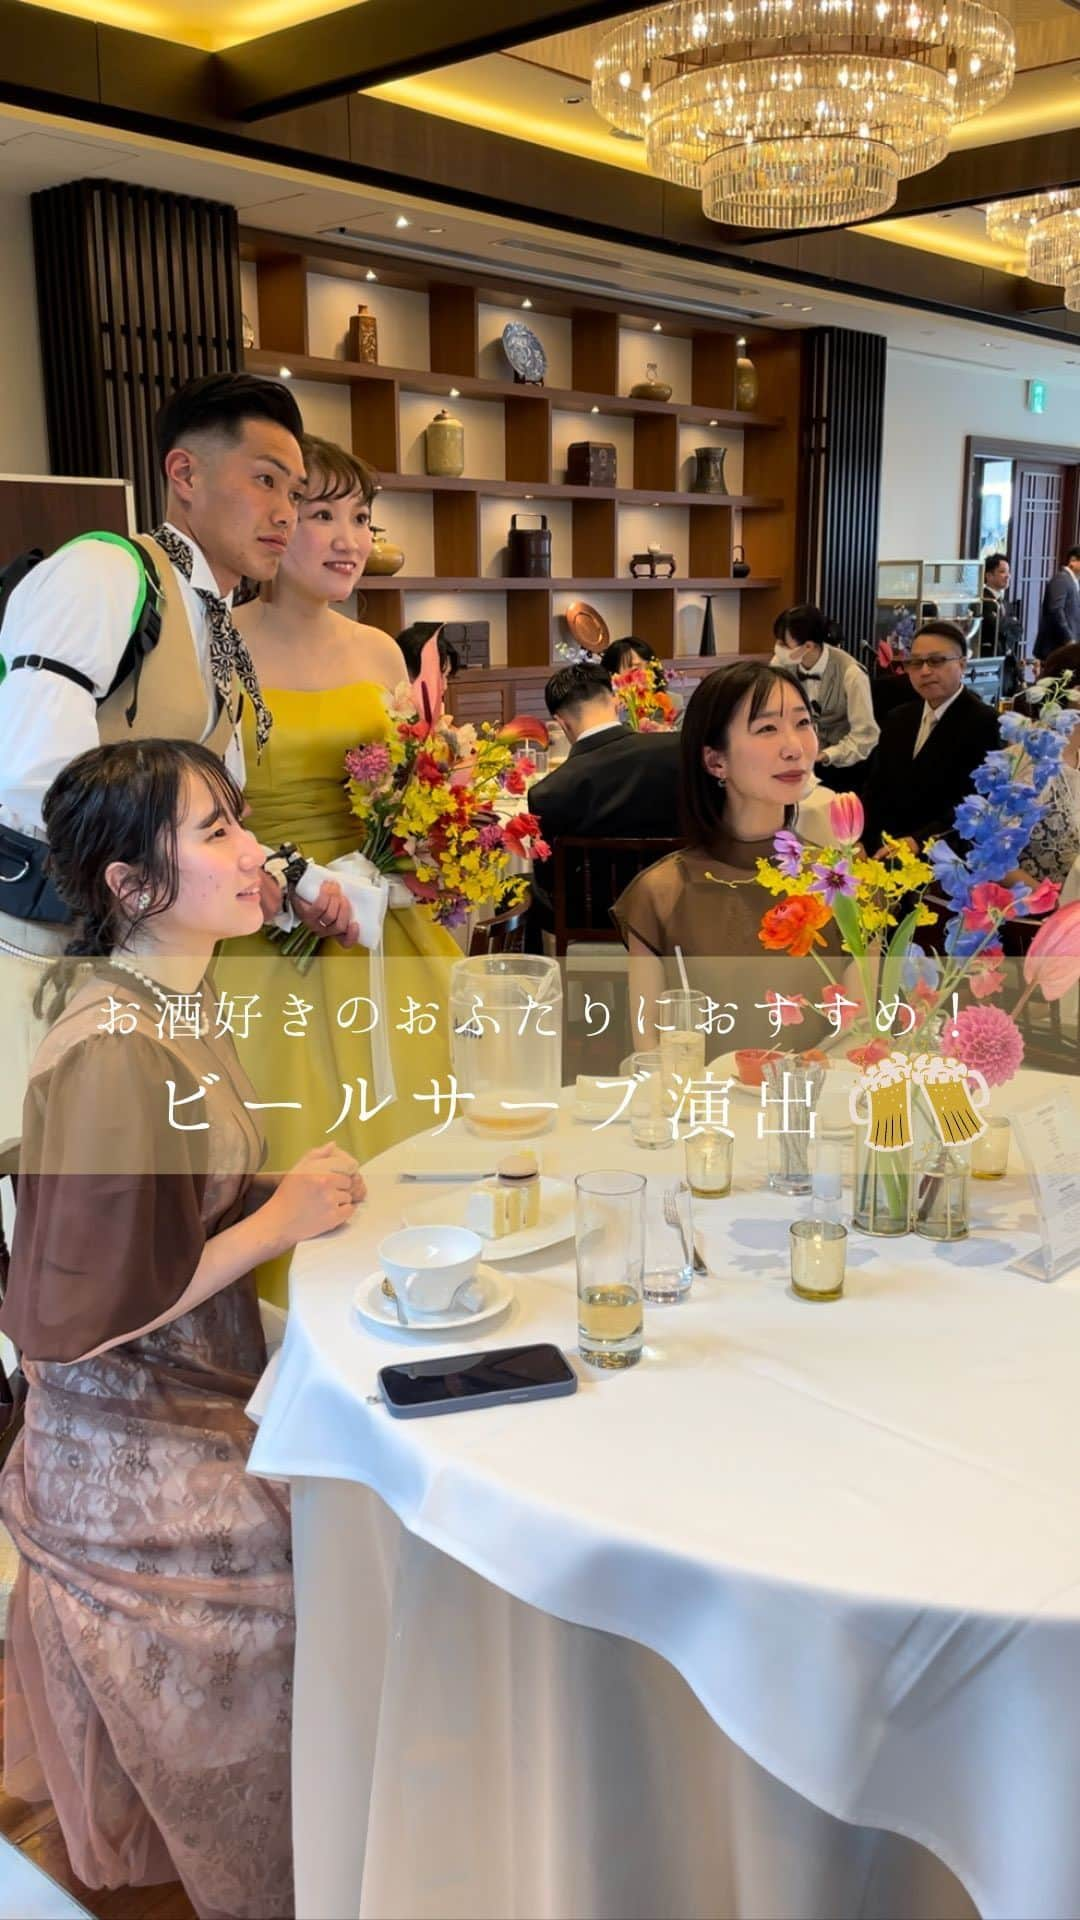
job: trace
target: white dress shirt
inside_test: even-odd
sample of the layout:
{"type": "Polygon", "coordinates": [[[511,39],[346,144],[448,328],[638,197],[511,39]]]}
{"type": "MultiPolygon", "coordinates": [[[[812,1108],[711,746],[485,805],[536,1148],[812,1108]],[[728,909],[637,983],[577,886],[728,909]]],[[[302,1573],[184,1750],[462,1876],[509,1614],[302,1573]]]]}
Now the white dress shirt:
{"type": "Polygon", "coordinates": [[[827,660],[833,662],[839,670],[847,712],[848,730],[841,738],[822,750],[819,756],[822,763],[839,769],[863,763],[875,748],[880,736],[880,728],[874,716],[869,675],[862,669],[856,660],[841,649],[825,645],[816,667],[810,669],[806,677],[811,683],[808,689],[811,698],[817,697],[813,683],[814,675],[822,675],[827,660]]]}
{"type": "Polygon", "coordinates": [[[932,728],[960,695],[963,690],[962,686],[955,694],[945,701],[935,710],[925,701],[921,720],[913,751],[913,757],[918,755],[926,743],[932,728]]]}
{"type": "MultiPolygon", "coordinates": [[[[23,832],[41,833],[41,802],[54,777],[79,754],[99,744],[95,701],[105,696],[130,636],[139,582],[137,563],[127,551],[108,541],[82,541],[45,559],[22,581],[11,597],[1,634],[4,658],[38,652],[76,668],[94,683],[94,694],[50,670],[10,669],[0,685],[0,818],[23,832]]],[[[174,590],[178,590],[189,620],[207,692],[206,736],[211,730],[218,710],[210,666],[209,619],[197,589],[221,593],[207,560],[186,534],[172,530],[194,547],[191,583],[171,567],[174,590]]],[[[241,783],[244,776],[242,745],[237,731],[225,756],[230,770],[241,783]]]]}
{"type": "Polygon", "coordinates": [[[585,729],[579,734],[573,744],[575,746],[584,740],[604,731],[615,730],[622,730],[622,722],[618,720],[599,723],[585,729]]]}

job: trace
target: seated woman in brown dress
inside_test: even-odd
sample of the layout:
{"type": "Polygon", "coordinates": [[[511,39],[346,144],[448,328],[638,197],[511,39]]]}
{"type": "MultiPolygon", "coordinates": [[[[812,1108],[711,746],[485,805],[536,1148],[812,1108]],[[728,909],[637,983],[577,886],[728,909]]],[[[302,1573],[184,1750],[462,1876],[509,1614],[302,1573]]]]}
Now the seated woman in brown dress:
{"type": "MultiPolygon", "coordinates": [[[[750,656],[719,669],[700,682],[688,704],[681,732],[681,810],[686,846],[637,875],[612,908],[630,955],[630,1004],[637,1010],[644,995],[645,1013],[639,1045],[652,1044],[654,1030],[647,1016],[658,992],[687,983],[730,1009],[729,1048],[774,1045],[777,1035],[765,1002],[768,991],[818,1002],[827,980],[814,959],[767,952],[758,938],[762,917],[776,901],[756,879],[757,860],[774,856],[773,837],[784,825],[798,831],[798,804],[819,747],[808,699],[792,674],[750,656]]],[[[787,1033],[800,1049],[817,1043],[828,1029],[813,1011],[787,1033]]],[[[834,928],[828,928],[830,951],[838,950],[834,928]]]]}
{"type": "Polygon", "coordinates": [[[348,1220],[365,1190],[355,1162],[334,1146],[316,1149],[274,1185],[256,1179],[263,1148],[252,1092],[203,979],[216,941],[261,925],[259,844],[241,825],[242,796],[218,759],[200,745],[152,740],[101,747],[79,757],[54,781],[43,806],[56,883],[84,924],[60,997],[67,1001],[37,1054],[27,1095],[13,1255],[0,1326],[20,1350],[28,1383],[25,1425],[0,1481],[0,1511],[21,1555],[7,1629],[5,1766],[9,1793],[54,1802],[75,1872],[91,1887],[154,1884],[180,1877],[199,1915],[264,1920],[293,1912],[288,1789],[293,1612],[288,1504],[281,1488],[245,1475],[253,1431],[244,1410],[267,1357],[251,1270],[262,1261],[348,1220]]]}

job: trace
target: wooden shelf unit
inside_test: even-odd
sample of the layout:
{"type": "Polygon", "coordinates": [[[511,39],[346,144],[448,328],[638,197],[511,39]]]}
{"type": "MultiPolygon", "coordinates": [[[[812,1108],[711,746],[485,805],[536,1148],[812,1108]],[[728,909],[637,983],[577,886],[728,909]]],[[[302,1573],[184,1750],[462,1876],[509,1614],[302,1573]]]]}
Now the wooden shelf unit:
{"type": "Polygon", "coordinates": [[[391,263],[395,282],[427,293],[428,368],[350,362],[308,353],[308,271],[354,278],[358,298],[365,294],[364,267],[380,256],[250,231],[241,238],[244,256],[256,264],[261,338],[275,344],[247,351],[251,370],[344,387],[348,391],[353,449],[375,465],[386,493],[429,495],[434,573],[364,578],[365,617],[393,634],[409,623],[406,595],[506,594],[507,665],[537,667],[550,662],[557,637],[553,595],[631,594],[632,630],[668,659],[676,652],[680,595],[738,594],[740,648],[757,652],[769,644],[774,615],[794,597],[801,346],[799,334],[747,330],[762,390],[783,412],[746,412],[722,403],[734,397],[736,327],[673,312],[659,318],[690,344],[690,401],[643,401],[619,393],[620,329],[641,324],[626,302],[545,297],[544,309],[569,321],[572,386],[542,387],[480,377],[480,302],[492,299],[520,307],[521,289],[495,290],[478,282],[391,263]],[[410,394],[497,405],[503,410],[504,476],[444,478],[402,470],[401,403],[410,394]],[[513,580],[484,568],[481,558],[483,501],[567,503],[572,577],[513,580]],[[597,416],[596,439],[604,439],[603,416],[631,422],[632,472],[615,488],[570,486],[553,473],[553,415],[597,416]],[[619,510],[654,508],[686,512],[686,577],[633,579],[620,540],[619,510]],[[701,496],[680,487],[680,428],[691,424],[742,435],[744,492],[701,496]],[[740,581],[731,575],[732,542],[740,536],[755,572],[740,581]],[[733,514],[750,516],[748,529],[734,529],[733,514]]]}

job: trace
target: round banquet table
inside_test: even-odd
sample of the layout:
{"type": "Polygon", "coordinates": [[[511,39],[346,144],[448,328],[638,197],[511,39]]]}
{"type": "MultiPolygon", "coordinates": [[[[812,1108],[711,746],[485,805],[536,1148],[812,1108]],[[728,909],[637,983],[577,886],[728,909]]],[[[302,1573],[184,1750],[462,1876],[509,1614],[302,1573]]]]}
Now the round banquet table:
{"type": "MultiPolygon", "coordinates": [[[[489,1916],[784,1920],[856,1915],[908,1920],[1060,1920],[1080,1913],[1080,1272],[1046,1286],[1009,1268],[1036,1244],[1034,1207],[1015,1161],[1005,1182],[972,1184],[972,1235],[956,1245],[849,1237],[846,1297],[833,1305],[800,1303],[788,1290],[788,1225],[807,1205],[766,1192],[751,1103],[733,1100],[736,1190],[706,1210],[708,1274],[679,1306],[647,1307],[645,1356],[626,1373],[596,1373],[577,1360],[573,1242],[506,1264],[516,1296],[501,1320],[468,1334],[375,1333],[351,1309],[380,1239],[422,1200],[463,1190],[402,1183],[403,1169],[486,1169],[493,1150],[461,1127],[409,1141],[368,1166],[369,1197],[348,1228],[297,1250],[286,1338],[251,1406],[259,1427],[251,1468],[292,1482],[298,1631],[293,1768],[298,1913],[302,1920],[477,1920],[489,1916]],[[574,1398],[395,1421],[377,1398],[377,1368],[401,1357],[554,1339],[581,1377],[574,1398]]],[[[681,1148],[635,1149],[626,1126],[575,1122],[567,1093],[555,1130],[534,1142],[549,1176],[608,1166],[648,1172],[651,1205],[682,1166],[681,1148]]],[[[1011,1110],[1075,1084],[1026,1073],[1007,1090],[1011,1110]]]]}

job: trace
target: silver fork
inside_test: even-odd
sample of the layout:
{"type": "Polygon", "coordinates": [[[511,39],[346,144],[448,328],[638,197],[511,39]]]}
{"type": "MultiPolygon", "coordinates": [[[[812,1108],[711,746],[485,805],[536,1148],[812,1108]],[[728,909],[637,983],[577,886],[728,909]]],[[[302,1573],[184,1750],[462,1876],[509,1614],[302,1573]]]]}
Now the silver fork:
{"type": "Polygon", "coordinates": [[[708,1271],[706,1264],[699,1254],[696,1244],[688,1246],[677,1201],[677,1190],[673,1188],[665,1190],[663,1201],[663,1211],[666,1224],[678,1231],[683,1244],[684,1257],[691,1263],[693,1272],[697,1275],[706,1275],[708,1271]]]}

